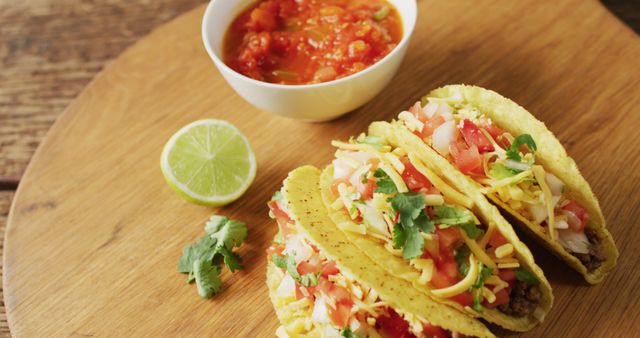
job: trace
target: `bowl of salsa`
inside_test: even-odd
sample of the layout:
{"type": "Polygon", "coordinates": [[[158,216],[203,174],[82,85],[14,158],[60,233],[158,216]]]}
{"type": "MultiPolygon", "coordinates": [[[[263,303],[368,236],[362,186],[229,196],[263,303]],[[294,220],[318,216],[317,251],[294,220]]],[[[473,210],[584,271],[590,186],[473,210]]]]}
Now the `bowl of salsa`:
{"type": "Polygon", "coordinates": [[[405,55],[409,39],[415,25],[417,12],[415,0],[214,0],[207,6],[202,25],[202,36],[207,51],[224,78],[239,95],[259,109],[287,117],[310,121],[320,121],[332,119],[355,109],[369,101],[385,87],[396,73],[405,55]]]}

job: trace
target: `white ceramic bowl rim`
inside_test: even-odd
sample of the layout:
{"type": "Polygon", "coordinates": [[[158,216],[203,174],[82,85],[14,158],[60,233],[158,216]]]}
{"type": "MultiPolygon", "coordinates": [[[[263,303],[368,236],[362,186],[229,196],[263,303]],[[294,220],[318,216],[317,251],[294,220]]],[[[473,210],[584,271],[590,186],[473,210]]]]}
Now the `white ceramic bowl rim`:
{"type": "Polygon", "coordinates": [[[400,47],[406,45],[413,33],[417,19],[417,6],[415,0],[409,0],[413,5],[414,10],[409,18],[404,17],[400,14],[404,25],[406,19],[408,24],[408,29],[403,29],[403,36],[399,44],[395,46],[393,50],[380,60],[363,70],[345,77],[331,81],[312,84],[293,85],[277,84],[263,81],[259,81],[244,75],[232,69],[222,60],[218,56],[214,51],[209,40],[209,33],[206,28],[206,24],[209,20],[209,17],[213,11],[213,6],[216,1],[212,0],[207,6],[202,22],[201,29],[202,38],[206,49],[209,55],[216,60],[218,64],[234,74],[252,83],[268,87],[275,88],[293,90],[301,90],[312,89],[329,85],[337,84],[363,75],[371,71],[400,50],[400,47]]]}

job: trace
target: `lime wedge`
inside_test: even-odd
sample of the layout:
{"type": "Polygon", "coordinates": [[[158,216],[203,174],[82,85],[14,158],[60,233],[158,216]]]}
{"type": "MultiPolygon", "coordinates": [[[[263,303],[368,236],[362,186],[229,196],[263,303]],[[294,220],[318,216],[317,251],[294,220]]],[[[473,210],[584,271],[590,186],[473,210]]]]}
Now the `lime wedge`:
{"type": "Polygon", "coordinates": [[[164,147],[161,157],[161,170],[167,182],[173,189],[190,202],[210,206],[221,206],[232,202],[240,197],[248,188],[254,179],[256,172],[256,163],[255,156],[246,137],[234,126],[227,121],[210,119],[193,122],[184,127],[172,136],[164,147]]]}

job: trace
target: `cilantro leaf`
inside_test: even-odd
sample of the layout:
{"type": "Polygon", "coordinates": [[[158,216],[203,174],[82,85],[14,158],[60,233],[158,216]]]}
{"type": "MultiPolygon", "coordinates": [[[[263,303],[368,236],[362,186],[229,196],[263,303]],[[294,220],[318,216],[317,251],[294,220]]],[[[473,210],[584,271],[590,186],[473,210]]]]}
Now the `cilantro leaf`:
{"type": "Polygon", "coordinates": [[[183,249],[183,253],[178,263],[177,270],[181,273],[190,273],[189,282],[191,282],[193,277],[192,274],[194,261],[198,260],[212,260],[215,254],[215,248],[216,241],[207,235],[202,237],[196,242],[187,246],[183,249]]]}
{"type": "Polygon", "coordinates": [[[456,206],[444,205],[434,206],[435,213],[437,218],[433,220],[436,224],[445,225],[457,225],[467,223],[471,223],[475,222],[475,218],[472,212],[462,207],[456,206]]]}
{"type": "Polygon", "coordinates": [[[209,298],[216,294],[222,288],[222,283],[219,276],[221,263],[224,263],[232,273],[243,268],[240,256],[232,251],[234,247],[241,245],[247,235],[246,225],[241,222],[230,220],[228,218],[214,215],[210,219],[205,225],[205,229],[208,234],[202,237],[197,241],[185,247],[183,253],[178,262],[177,268],[178,272],[188,274],[187,282],[191,284],[194,280],[197,285],[198,293],[204,298],[209,298]]]}
{"type": "Polygon", "coordinates": [[[319,273],[308,273],[301,276],[300,280],[300,284],[303,286],[307,287],[316,286],[318,283],[318,279],[321,274],[321,272],[317,272],[319,273]]]}
{"type": "Polygon", "coordinates": [[[219,276],[220,272],[218,267],[212,264],[212,262],[208,260],[202,260],[198,259],[193,262],[193,273],[195,277],[196,284],[199,295],[204,298],[210,298],[221,290],[222,286],[222,283],[219,276]]]}
{"type": "Polygon", "coordinates": [[[466,276],[468,274],[469,268],[468,257],[470,253],[469,249],[466,245],[462,245],[461,247],[457,249],[455,257],[456,262],[458,266],[459,271],[462,276],[466,276]]]}
{"type": "Polygon", "coordinates": [[[508,168],[504,165],[499,163],[494,163],[491,167],[489,171],[489,174],[491,178],[498,180],[514,176],[516,173],[512,170],[508,168]]]}
{"type": "Polygon", "coordinates": [[[387,194],[390,195],[398,192],[395,184],[384,170],[377,168],[374,172],[374,177],[379,178],[376,182],[376,188],[374,192],[387,194]]]}
{"type": "Polygon", "coordinates": [[[433,233],[435,229],[435,223],[423,212],[421,212],[418,217],[414,220],[414,224],[421,230],[426,233],[433,233]]]}
{"type": "Polygon", "coordinates": [[[473,299],[474,303],[472,307],[476,312],[482,312],[482,307],[481,303],[482,295],[482,289],[487,278],[492,275],[492,269],[485,266],[480,262],[480,272],[476,281],[471,288],[477,289],[473,295],[473,299]]]}
{"type": "Polygon", "coordinates": [[[220,252],[223,256],[224,260],[223,260],[226,267],[232,272],[243,269],[241,257],[239,255],[224,247],[220,249],[220,252]]]}
{"type": "Polygon", "coordinates": [[[352,331],[350,327],[345,327],[341,332],[341,336],[345,338],[360,338],[359,336],[352,331]]]}
{"type": "Polygon", "coordinates": [[[401,249],[406,241],[407,235],[405,231],[401,225],[397,224],[394,227],[392,237],[392,244],[394,249],[401,249]]]}
{"type": "Polygon", "coordinates": [[[483,235],[485,231],[482,229],[478,228],[475,224],[471,223],[465,223],[467,224],[462,224],[458,225],[459,227],[463,229],[469,238],[474,239],[475,239],[483,235]]]}
{"type": "Polygon", "coordinates": [[[424,196],[421,193],[409,192],[407,193],[400,193],[388,199],[395,211],[400,213],[398,221],[405,229],[414,225],[414,220],[418,217],[425,206],[424,196]]]}
{"type": "Polygon", "coordinates": [[[403,258],[407,260],[422,256],[424,249],[424,238],[420,234],[420,230],[416,227],[410,227],[405,230],[406,238],[403,247],[403,258]]]}
{"type": "Polygon", "coordinates": [[[530,272],[524,268],[520,267],[519,267],[515,269],[516,277],[518,280],[526,283],[535,285],[539,284],[539,280],[530,272]]]}
{"type": "Polygon", "coordinates": [[[527,134],[521,134],[513,140],[510,149],[507,150],[506,154],[508,158],[517,161],[521,161],[521,158],[519,149],[521,145],[526,145],[530,150],[534,151],[538,150],[536,144],[531,135],[527,134]]]}
{"type": "Polygon", "coordinates": [[[226,249],[231,250],[235,247],[240,246],[247,236],[247,228],[245,223],[229,219],[228,217],[213,215],[205,226],[205,230],[211,237],[217,241],[216,246],[219,247],[224,246],[226,249]]]}
{"type": "Polygon", "coordinates": [[[288,254],[283,257],[276,254],[272,254],[272,259],[275,265],[281,269],[285,269],[294,280],[299,281],[301,277],[297,270],[297,265],[295,261],[294,256],[290,254],[288,254]]]}

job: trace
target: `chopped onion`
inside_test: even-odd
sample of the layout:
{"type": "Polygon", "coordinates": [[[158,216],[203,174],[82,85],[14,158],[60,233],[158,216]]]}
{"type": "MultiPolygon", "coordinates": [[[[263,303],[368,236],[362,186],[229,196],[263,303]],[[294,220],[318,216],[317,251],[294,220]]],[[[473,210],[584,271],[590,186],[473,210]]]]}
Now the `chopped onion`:
{"type": "Polygon", "coordinates": [[[505,160],[505,166],[509,168],[518,170],[523,171],[529,170],[532,167],[529,164],[516,161],[510,159],[506,159],[508,160],[505,160]]]}
{"type": "Polygon", "coordinates": [[[558,240],[562,246],[575,253],[585,254],[589,254],[589,249],[590,243],[584,232],[577,233],[571,230],[567,229],[568,230],[558,230],[558,240]]]}
{"type": "Polygon", "coordinates": [[[315,322],[320,323],[330,323],[330,320],[328,315],[326,302],[324,300],[325,297],[321,294],[316,299],[314,304],[314,308],[312,314],[312,318],[315,322]]]}
{"type": "Polygon", "coordinates": [[[554,228],[559,229],[568,229],[569,227],[569,226],[566,220],[556,219],[555,223],[554,228]]]}
{"type": "Polygon", "coordinates": [[[372,201],[366,201],[366,204],[356,204],[361,213],[364,221],[369,225],[371,230],[375,230],[373,232],[377,233],[381,235],[388,235],[387,225],[381,213],[372,206],[372,201]]]}
{"type": "Polygon", "coordinates": [[[545,180],[547,183],[552,193],[552,195],[557,196],[561,195],[563,190],[564,184],[559,178],[551,173],[547,172],[545,176],[545,180]]]}
{"type": "Polygon", "coordinates": [[[281,297],[295,297],[295,282],[292,277],[288,274],[285,274],[285,275],[276,291],[276,295],[280,296],[281,297]]]}
{"type": "Polygon", "coordinates": [[[309,259],[314,253],[313,249],[308,245],[300,235],[290,235],[285,246],[283,253],[288,254],[294,255],[294,259],[296,263],[309,259]]]}
{"type": "Polygon", "coordinates": [[[437,114],[442,116],[446,121],[448,121],[452,120],[453,116],[452,117],[453,110],[449,104],[445,103],[440,103],[438,109],[437,114]]]}
{"type": "Polygon", "coordinates": [[[449,145],[455,140],[458,129],[456,127],[454,121],[447,121],[437,128],[435,130],[432,137],[432,145],[435,150],[443,156],[447,156],[449,153],[449,145]]]}
{"type": "MultiPolygon", "coordinates": [[[[363,187],[362,179],[363,175],[367,173],[370,169],[372,165],[367,165],[361,167],[354,172],[353,173],[349,179],[350,183],[355,187],[359,188],[363,187]]],[[[356,189],[361,193],[362,193],[361,189],[356,189]]]]}
{"type": "Polygon", "coordinates": [[[433,102],[429,102],[422,110],[425,116],[430,119],[434,116],[437,111],[439,107],[439,105],[438,104],[433,102]]]}
{"type": "Polygon", "coordinates": [[[531,204],[527,203],[525,204],[527,209],[531,215],[535,224],[539,224],[543,222],[548,216],[547,210],[545,206],[544,205],[536,204],[531,204]]]}
{"type": "Polygon", "coordinates": [[[347,162],[341,159],[334,159],[332,163],[334,168],[333,178],[335,180],[348,177],[352,173],[353,169],[347,162]]]}

